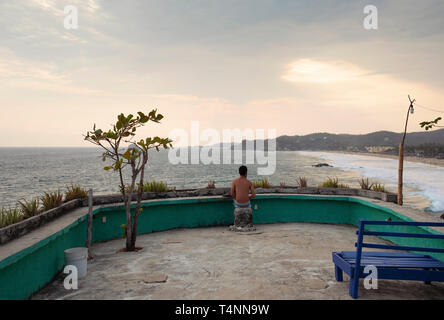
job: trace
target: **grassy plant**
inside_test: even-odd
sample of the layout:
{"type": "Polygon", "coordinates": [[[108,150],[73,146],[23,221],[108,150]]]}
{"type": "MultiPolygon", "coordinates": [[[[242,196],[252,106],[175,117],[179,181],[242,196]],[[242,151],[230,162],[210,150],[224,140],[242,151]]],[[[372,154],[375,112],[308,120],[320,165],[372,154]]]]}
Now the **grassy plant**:
{"type": "Polygon", "coordinates": [[[23,218],[26,219],[36,215],[40,212],[39,208],[40,202],[38,198],[34,199],[30,200],[32,201],[28,201],[24,199],[22,201],[18,201],[19,206],[20,205],[22,213],[23,213],[23,218]]]}
{"type": "Polygon", "coordinates": [[[298,183],[299,187],[303,188],[307,187],[307,179],[304,177],[299,177],[298,183]]]}
{"type": "Polygon", "coordinates": [[[374,185],[373,183],[370,183],[368,178],[364,179],[363,177],[359,182],[361,189],[367,190],[371,190],[374,185]]]}
{"type": "Polygon", "coordinates": [[[386,192],[385,188],[386,187],[382,184],[377,183],[373,185],[372,189],[373,191],[382,192],[386,192]]]}
{"type": "Polygon", "coordinates": [[[63,193],[58,190],[59,191],[51,192],[44,192],[44,197],[43,195],[40,199],[42,203],[43,208],[45,211],[54,208],[59,207],[63,202],[63,193]]]}
{"type": "Polygon", "coordinates": [[[349,186],[345,184],[340,184],[338,179],[337,177],[333,178],[328,177],[326,181],[321,184],[320,187],[329,188],[349,188],[349,186]]]}
{"type": "Polygon", "coordinates": [[[23,215],[19,209],[17,208],[6,208],[2,207],[0,211],[0,228],[6,227],[6,226],[19,222],[23,219],[23,215]]]}
{"type": "MultiPolygon", "coordinates": [[[[175,187],[168,187],[167,183],[166,183],[162,181],[153,181],[155,180],[144,183],[142,191],[145,192],[166,192],[170,191],[175,190],[175,187]]],[[[139,190],[140,186],[138,183],[134,191],[136,192],[139,190]]],[[[126,186],[126,191],[129,192],[129,186],[126,186]]]]}
{"type": "Polygon", "coordinates": [[[268,180],[268,178],[264,178],[259,180],[254,180],[253,182],[254,188],[271,188],[271,186],[268,180]]]}
{"type": "Polygon", "coordinates": [[[215,182],[212,180],[210,180],[206,188],[209,189],[215,189],[215,182]]]}
{"type": "Polygon", "coordinates": [[[88,197],[88,191],[82,188],[78,185],[72,185],[69,187],[67,187],[67,191],[65,193],[65,201],[67,202],[76,199],[83,199],[88,197]]]}
{"type": "Polygon", "coordinates": [[[143,192],[167,192],[171,190],[165,182],[161,181],[153,181],[155,180],[147,182],[143,185],[143,192]]]}

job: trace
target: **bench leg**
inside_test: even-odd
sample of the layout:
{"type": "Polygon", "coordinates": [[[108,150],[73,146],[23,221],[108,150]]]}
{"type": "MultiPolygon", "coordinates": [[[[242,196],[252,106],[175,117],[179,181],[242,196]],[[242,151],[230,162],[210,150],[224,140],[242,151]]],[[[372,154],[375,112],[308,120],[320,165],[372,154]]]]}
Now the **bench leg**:
{"type": "Polygon", "coordinates": [[[355,279],[355,278],[350,277],[349,289],[349,293],[352,298],[356,299],[358,298],[358,294],[359,278],[355,279]]]}
{"type": "MultiPolygon", "coordinates": [[[[429,281],[424,281],[425,284],[430,285],[431,285],[431,282],[429,281]]],[[[424,268],[424,270],[430,270],[430,268],[424,268]]]]}
{"type": "Polygon", "coordinates": [[[335,275],[336,281],[341,282],[343,281],[343,273],[342,269],[340,269],[336,264],[335,267],[335,275]]]}

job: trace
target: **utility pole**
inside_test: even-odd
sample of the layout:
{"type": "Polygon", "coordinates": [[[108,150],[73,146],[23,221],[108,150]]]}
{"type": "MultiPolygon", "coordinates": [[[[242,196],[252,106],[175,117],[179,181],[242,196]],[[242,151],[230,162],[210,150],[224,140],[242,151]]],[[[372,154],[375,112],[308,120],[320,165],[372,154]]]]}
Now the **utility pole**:
{"type": "Polygon", "coordinates": [[[415,101],[415,99],[411,100],[410,96],[408,96],[410,104],[407,113],[405,125],[405,128],[402,140],[399,146],[399,156],[398,177],[398,197],[397,201],[398,205],[402,205],[403,203],[403,170],[404,150],[404,145],[406,134],[408,124],[409,114],[413,114],[414,113],[414,109],[413,104],[415,101]]]}

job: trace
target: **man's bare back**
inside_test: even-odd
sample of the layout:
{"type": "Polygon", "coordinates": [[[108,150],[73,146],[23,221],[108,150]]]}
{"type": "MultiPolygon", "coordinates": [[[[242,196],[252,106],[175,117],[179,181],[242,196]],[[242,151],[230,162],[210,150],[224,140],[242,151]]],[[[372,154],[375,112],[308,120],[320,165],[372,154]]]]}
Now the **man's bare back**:
{"type": "Polygon", "coordinates": [[[247,203],[252,199],[255,197],[255,192],[253,183],[250,181],[244,176],[240,176],[239,178],[235,179],[232,183],[232,185],[230,193],[233,198],[239,203],[247,203]],[[251,195],[249,194],[250,192],[251,190],[251,195]]]}
{"type": "Polygon", "coordinates": [[[249,201],[255,197],[254,184],[245,177],[241,176],[233,181],[230,194],[237,202],[242,203],[248,203],[249,201]],[[251,195],[249,195],[250,191],[251,189],[251,195]]]}

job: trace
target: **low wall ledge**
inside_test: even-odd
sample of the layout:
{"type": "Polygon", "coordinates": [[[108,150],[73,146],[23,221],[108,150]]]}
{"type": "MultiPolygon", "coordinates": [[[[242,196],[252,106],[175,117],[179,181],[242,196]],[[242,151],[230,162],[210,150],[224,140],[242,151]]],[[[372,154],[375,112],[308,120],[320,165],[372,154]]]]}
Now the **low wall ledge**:
{"type": "MultiPolygon", "coordinates": [[[[58,217],[65,214],[74,209],[81,207],[86,207],[88,204],[88,199],[77,199],[65,203],[58,207],[41,213],[35,216],[0,229],[0,245],[4,244],[12,240],[20,237],[58,217]]],[[[260,194],[278,193],[285,194],[304,194],[327,195],[334,195],[357,196],[389,202],[397,203],[397,195],[393,193],[387,193],[368,190],[348,188],[324,188],[310,187],[302,188],[290,186],[284,187],[257,188],[255,193],[260,194]]],[[[218,196],[229,196],[230,188],[204,188],[200,189],[174,190],[167,192],[147,192],[142,194],[142,200],[161,199],[191,197],[218,196]]],[[[94,205],[104,205],[124,202],[121,194],[109,194],[107,195],[97,195],[93,197],[93,201],[94,205]]],[[[136,200],[136,194],[133,194],[133,201],[136,200]]]]}

